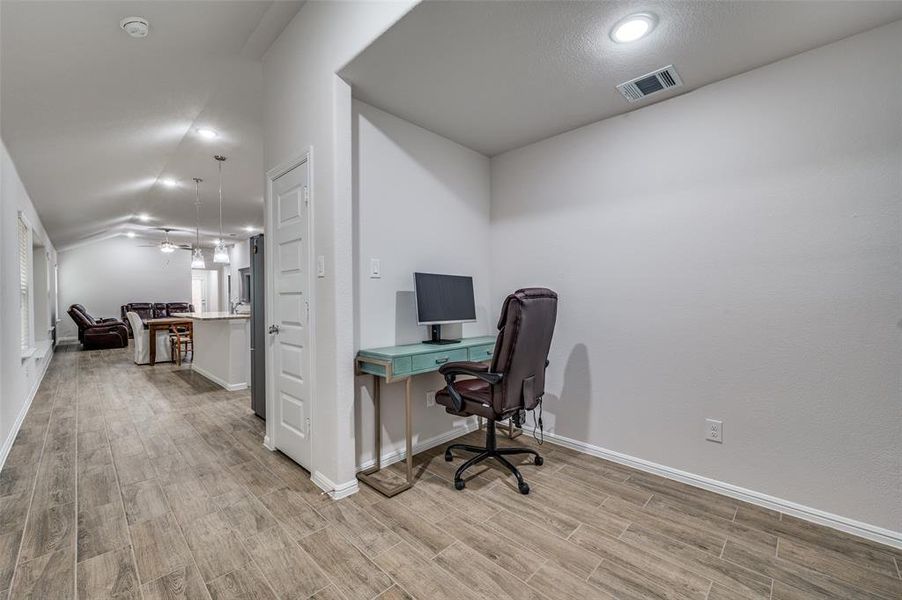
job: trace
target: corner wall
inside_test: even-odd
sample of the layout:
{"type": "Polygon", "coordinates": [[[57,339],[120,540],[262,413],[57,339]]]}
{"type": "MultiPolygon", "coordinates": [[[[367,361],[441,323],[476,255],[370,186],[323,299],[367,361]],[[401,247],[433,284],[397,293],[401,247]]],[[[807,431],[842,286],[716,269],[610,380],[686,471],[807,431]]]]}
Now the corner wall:
{"type": "Polygon", "coordinates": [[[350,1],[346,2],[307,2],[264,56],[264,168],[268,170],[294,158],[312,147],[312,201],[314,208],[314,253],[325,258],[326,275],[313,281],[315,332],[315,391],[313,423],[313,465],[308,465],[319,483],[328,481],[348,493],[356,489],[354,426],[354,316],[353,301],[354,285],[352,236],[351,89],[335,73],[417,3],[413,1],[383,2],[350,1]]]}
{"type": "Polygon", "coordinates": [[[517,287],[543,284],[560,292],[560,305],[548,376],[544,420],[554,434],[902,533],[902,406],[900,314],[902,303],[902,87],[902,23],[897,22],[711,85],[685,95],[506,153],[492,159],[492,269],[494,301],[517,287]],[[723,419],[724,444],[704,441],[704,418],[723,419]]]}
{"type": "MultiPolygon", "coordinates": [[[[4,144],[0,140],[0,467],[4,463],[15,436],[46,369],[53,356],[52,348],[42,357],[22,358],[20,343],[18,239],[17,226],[18,213],[22,212],[33,229],[33,235],[41,239],[50,255],[49,269],[56,263],[56,254],[4,144]]],[[[54,320],[52,300],[47,305],[52,326],[54,320]]],[[[49,295],[52,299],[55,292],[51,276],[49,295]]]]}
{"type": "MultiPolygon", "coordinates": [[[[490,242],[490,162],[487,157],[362,102],[353,101],[355,178],[355,211],[356,336],[355,349],[415,343],[428,338],[427,327],[417,327],[413,289],[413,272],[418,271],[471,275],[474,282],[478,322],[463,324],[461,336],[492,334],[498,308],[491,303],[489,262],[490,242]],[[381,260],[381,278],[369,277],[370,258],[381,260]]],[[[425,407],[426,392],[439,390],[445,385],[441,375],[415,377],[412,383],[414,445],[459,435],[476,421],[449,416],[441,406],[425,407]]],[[[404,449],[404,384],[382,386],[383,456],[395,455],[404,449]]],[[[357,377],[356,432],[357,444],[356,465],[368,465],[374,460],[373,443],[372,376],[357,377]]],[[[449,335],[457,335],[451,327],[449,335]]]]}

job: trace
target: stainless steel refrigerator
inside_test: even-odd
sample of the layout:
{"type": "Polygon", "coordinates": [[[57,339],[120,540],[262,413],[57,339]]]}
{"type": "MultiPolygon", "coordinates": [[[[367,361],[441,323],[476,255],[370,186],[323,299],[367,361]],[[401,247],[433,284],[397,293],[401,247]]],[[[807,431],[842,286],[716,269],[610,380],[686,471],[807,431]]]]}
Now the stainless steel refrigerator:
{"type": "Polygon", "coordinates": [[[265,346],[266,342],[264,268],[264,234],[259,234],[249,238],[249,245],[250,267],[248,286],[250,306],[251,354],[251,400],[252,410],[261,418],[265,420],[266,416],[265,381],[265,346]]]}

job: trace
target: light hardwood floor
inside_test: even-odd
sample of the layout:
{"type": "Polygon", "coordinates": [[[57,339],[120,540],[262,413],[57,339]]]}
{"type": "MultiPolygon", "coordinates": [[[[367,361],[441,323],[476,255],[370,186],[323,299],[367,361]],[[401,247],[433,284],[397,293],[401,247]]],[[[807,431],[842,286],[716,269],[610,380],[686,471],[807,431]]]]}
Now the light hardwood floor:
{"type": "MultiPolygon", "coordinates": [[[[441,448],[416,456],[417,482],[413,488],[390,500],[363,486],[360,493],[337,503],[320,494],[306,472],[285,457],[262,448],[263,423],[250,413],[247,393],[225,392],[186,368],[134,366],[127,351],[57,352],[0,476],[0,599],[131,598],[296,599],[461,599],[656,598],[697,600],[854,598],[902,599],[902,552],[545,443],[545,466],[521,465],[533,492],[522,497],[504,472],[488,467],[474,470],[463,493],[451,489],[450,478],[460,459],[446,464],[441,448]]],[[[535,443],[525,434],[516,443],[535,443]]]]}

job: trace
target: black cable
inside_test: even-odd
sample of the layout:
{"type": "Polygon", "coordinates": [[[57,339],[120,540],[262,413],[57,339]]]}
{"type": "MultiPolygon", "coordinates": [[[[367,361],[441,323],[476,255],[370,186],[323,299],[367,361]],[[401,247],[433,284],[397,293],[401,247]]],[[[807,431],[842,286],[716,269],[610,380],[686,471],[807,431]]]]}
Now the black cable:
{"type": "Polygon", "coordinates": [[[533,433],[534,438],[541,446],[544,442],[544,433],[542,417],[542,399],[539,399],[538,404],[538,410],[539,412],[538,421],[536,421],[536,412],[534,408],[533,411],[534,430],[533,433]],[[537,436],[537,430],[540,433],[537,436]]]}

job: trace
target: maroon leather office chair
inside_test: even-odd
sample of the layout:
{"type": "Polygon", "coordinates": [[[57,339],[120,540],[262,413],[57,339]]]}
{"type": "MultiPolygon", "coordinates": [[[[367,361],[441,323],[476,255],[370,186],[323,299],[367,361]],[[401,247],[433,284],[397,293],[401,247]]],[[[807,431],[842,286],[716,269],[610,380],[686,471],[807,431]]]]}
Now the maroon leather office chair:
{"type": "Polygon", "coordinates": [[[516,467],[505,456],[527,453],[533,455],[535,465],[542,465],[543,459],[535,450],[521,447],[498,448],[496,442],[496,422],[511,417],[518,418],[521,411],[535,409],[544,394],[544,381],[548,355],[555,325],[557,308],[557,293],[547,288],[527,288],[518,290],[505,299],[498,325],[499,330],[491,363],[461,362],[447,363],[438,370],[445,378],[447,387],[437,393],[436,402],[446,407],[446,412],[460,416],[479,416],[487,419],[485,447],[456,444],[447,447],[445,461],[453,460],[452,450],[460,450],[476,454],[457,469],[454,478],[455,489],[461,490],[466,486],[462,476],[466,470],[488,458],[495,458],[517,477],[519,492],[529,494],[529,487],[516,467]],[[474,378],[456,382],[458,375],[470,376],[474,378]]]}

